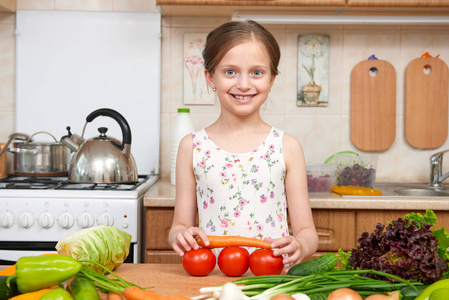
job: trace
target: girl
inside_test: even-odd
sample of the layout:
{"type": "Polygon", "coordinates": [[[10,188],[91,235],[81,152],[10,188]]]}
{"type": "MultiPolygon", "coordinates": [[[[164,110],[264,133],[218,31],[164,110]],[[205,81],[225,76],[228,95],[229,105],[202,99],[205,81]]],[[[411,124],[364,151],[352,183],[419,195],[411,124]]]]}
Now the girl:
{"type": "Polygon", "coordinates": [[[185,251],[199,248],[195,238],[199,237],[208,245],[207,235],[236,235],[263,239],[271,243],[275,256],[284,256],[284,265],[292,265],[309,258],[317,250],[318,238],[312,217],[307,188],[306,171],[302,147],[297,139],[269,125],[262,120],[259,112],[261,105],[265,102],[274,83],[280,58],[280,49],[274,37],[263,27],[254,21],[225,23],[208,34],[203,55],[205,63],[205,75],[208,86],[218,95],[221,111],[217,121],[208,127],[185,137],[180,143],[177,160],[175,213],[168,239],[174,249],[181,257],[185,251]],[[291,221],[292,234],[290,235],[287,223],[287,206],[291,221]],[[199,227],[195,227],[195,218],[199,211],[199,227]]]}

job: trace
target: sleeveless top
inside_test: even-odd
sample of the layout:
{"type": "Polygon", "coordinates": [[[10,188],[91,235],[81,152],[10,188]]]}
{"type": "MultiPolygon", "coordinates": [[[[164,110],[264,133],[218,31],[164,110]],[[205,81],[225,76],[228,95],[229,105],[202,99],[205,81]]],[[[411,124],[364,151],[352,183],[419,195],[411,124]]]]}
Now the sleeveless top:
{"type": "Polygon", "coordinates": [[[252,151],[242,154],[235,154],[224,151],[215,145],[213,141],[209,139],[204,129],[193,133],[193,167],[196,180],[196,191],[199,216],[199,226],[209,235],[227,235],[242,236],[262,239],[266,237],[279,238],[289,234],[287,222],[287,205],[285,191],[285,163],[283,155],[282,141],[284,132],[273,127],[262,145],[252,151]]]}

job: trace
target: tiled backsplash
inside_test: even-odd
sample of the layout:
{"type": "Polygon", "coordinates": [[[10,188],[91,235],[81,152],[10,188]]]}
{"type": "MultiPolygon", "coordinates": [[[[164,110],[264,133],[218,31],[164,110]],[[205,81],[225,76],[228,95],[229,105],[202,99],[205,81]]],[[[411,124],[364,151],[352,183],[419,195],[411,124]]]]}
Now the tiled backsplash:
{"type": "MultiPolygon", "coordinates": [[[[449,140],[441,148],[430,150],[418,150],[409,146],[404,137],[404,74],[408,63],[428,51],[433,55],[440,54],[440,58],[449,64],[449,26],[402,26],[312,25],[271,25],[267,26],[277,39],[281,47],[280,74],[267,102],[262,108],[263,118],[272,125],[282,129],[298,138],[303,146],[307,162],[323,162],[333,153],[344,150],[360,151],[353,146],[350,139],[350,74],[353,67],[373,54],[378,58],[388,61],[394,66],[397,75],[396,120],[396,138],[392,146],[386,151],[379,153],[377,181],[396,181],[419,182],[428,180],[430,170],[429,159],[431,154],[449,148],[449,140]],[[328,107],[296,107],[297,37],[301,34],[325,34],[330,36],[329,103],[328,107]]],[[[170,169],[170,132],[178,107],[187,107],[183,103],[183,81],[182,77],[183,61],[183,33],[205,33],[231,18],[201,17],[162,17],[162,88],[161,111],[161,148],[160,173],[168,176],[170,169]]],[[[14,130],[15,66],[15,14],[0,13],[0,142],[4,142],[14,130]]],[[[154,12],[158,11],[154,1],[96,0],[83,1],[65,0],[18,0],[18,9],[75,10],[116,11],[137,11],[154,12]]],[[[219,114],[219,105],[189,105],[195,127],[200,129],[213,122],[219,114]]],[[[443,171],[449,170],[449,164],[443,171]]]]}

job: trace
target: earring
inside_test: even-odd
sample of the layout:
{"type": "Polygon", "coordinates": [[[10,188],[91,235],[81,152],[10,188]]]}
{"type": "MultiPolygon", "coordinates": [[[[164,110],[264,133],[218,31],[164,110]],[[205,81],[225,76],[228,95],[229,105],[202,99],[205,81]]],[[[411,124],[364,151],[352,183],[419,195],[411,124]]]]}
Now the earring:
{"type": "Polygon", "coordinates": [[[217,90],[217,88],[215,87],[211,90],[214,92],[218,91],[217,90]]]}

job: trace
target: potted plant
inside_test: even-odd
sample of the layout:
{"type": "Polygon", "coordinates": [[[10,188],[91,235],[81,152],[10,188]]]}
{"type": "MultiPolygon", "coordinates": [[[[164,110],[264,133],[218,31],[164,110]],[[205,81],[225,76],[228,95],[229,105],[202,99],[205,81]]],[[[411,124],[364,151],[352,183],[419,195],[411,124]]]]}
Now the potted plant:
{"type": "Polygon", "coordinates": [[[304,99],[305,104],[318,104],[320,94],[322,87],[315,82],[315,73],[316,69],[315,64],[315,58],[323,55],[326,50],[325,43],[321,40],[319,36],[312,35],[303,40],[300,46],[301,51],[304,56],[311,58],[311,65],[308,67],[303,64],[304,68],[308,74],[310,80],[308,84],[302,86],[301,89],[304,99]]]}

